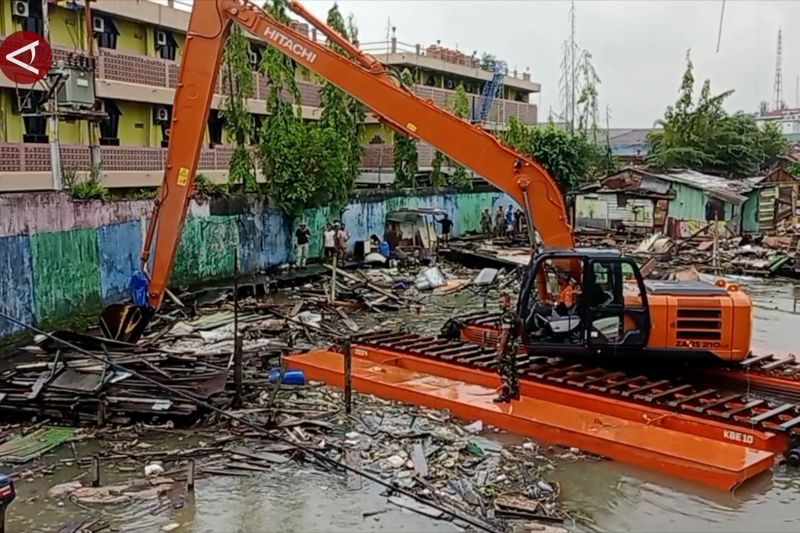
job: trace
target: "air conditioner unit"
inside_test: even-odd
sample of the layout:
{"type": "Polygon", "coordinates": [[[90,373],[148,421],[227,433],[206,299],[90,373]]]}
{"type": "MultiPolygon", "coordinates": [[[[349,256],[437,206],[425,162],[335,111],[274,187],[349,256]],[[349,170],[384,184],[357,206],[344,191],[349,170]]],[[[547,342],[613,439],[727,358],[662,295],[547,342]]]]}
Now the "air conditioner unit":
{"type": "Polygon", "coordinates": [[[168,45],[168,39],[167,32],[161,30],[157,30],[155,36],[156,46],[163,47],[168,45]]]}
{"type": "Polygon", "coordinates": [[[258,56],[256,52],[250,49],[249,54],[251,65],[255,68],[259,67],[258,66],[258,56]]]}
{"type": "Polygon", "coordinates": [[[160,123],[164,123],[169,121],[169,109],[166,107],[156,107],[154,115],[155,122],[160,123]]]}
{"type": "Polygon", "coordinates": [[[15,17],[26,18],[30,16],[29,0],[14,0],[12,8],[12,15],[15,17]]]}
{"type": "Polygon", "coordinates": [[[92,21],[93,33],[105,33],[105,21],[102,17],[94,16],[92,21]]]}

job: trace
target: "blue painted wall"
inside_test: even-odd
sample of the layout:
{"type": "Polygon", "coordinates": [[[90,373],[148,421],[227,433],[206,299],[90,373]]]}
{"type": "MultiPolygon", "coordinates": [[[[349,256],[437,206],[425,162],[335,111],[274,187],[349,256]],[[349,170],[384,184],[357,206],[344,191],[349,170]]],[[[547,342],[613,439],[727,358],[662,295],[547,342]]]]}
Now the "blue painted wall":
{"type": "MultiPolygon", "coordinates": [[[[27,235],[0,237],[0,310],[26,323],[31,323],[34,319],[34,299],[33,276],[30,239],[27,235]]],[[[0,338],[21,330],[22,328],[0,317],[0,338]]]]}
{"type": "Polygon", "coordinates": [[[113,302],[128,294],[130,275],[139,268],[139,260],[142,242],[142,225],[139,219],[122,223],[103,226],[97,229],[97,242],[100,255],[101,295],[104,305],[113,302]]]}

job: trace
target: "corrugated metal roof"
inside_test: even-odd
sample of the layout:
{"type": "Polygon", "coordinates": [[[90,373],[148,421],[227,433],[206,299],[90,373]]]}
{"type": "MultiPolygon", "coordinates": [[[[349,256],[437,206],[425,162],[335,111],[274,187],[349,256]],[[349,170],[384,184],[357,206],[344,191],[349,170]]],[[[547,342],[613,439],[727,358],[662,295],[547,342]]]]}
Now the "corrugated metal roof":
{"type": "Polygon", "coordinates": [[[656,173],[640,171],[642,174],[649,175],[670,182],[683,184],[706,192],[711,196],[727,202],[739,205],[745,202],[747,198],[743,194],[753,190],[753,185],[745,180],[734,180],[706,174],[691,170],[682,170],[665,173],[656,173]]]}

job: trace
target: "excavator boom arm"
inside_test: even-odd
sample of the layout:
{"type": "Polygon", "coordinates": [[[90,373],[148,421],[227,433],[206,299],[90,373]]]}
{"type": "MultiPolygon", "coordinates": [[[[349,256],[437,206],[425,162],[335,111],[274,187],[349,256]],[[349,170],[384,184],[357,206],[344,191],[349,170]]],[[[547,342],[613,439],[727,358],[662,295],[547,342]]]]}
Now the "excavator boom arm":
{"type": "Polygon", "coordinates": [[[462,165],[471,169],[508,194],[527,211],[528,217],[547,247],[572,247],[574,242],[562,195],[555,181],[536,161],[511,149],[478,125],[474,125],[420,97],[394,80],[378,60],[361,52],[295,2],[290,2],[289,6],[350,53],[351,59],[281,23],[247,0],[205,0],[194,2],[175,99],[166,168],[164,180],[142,253],[145,266],[155,241],[148,300],[154,309],[160,306],[172,270],[191,193],[225,40],[234,21],[254,35],[332,83],[368,107],[384,121],[403,133],[424,140],[462,165]]]}

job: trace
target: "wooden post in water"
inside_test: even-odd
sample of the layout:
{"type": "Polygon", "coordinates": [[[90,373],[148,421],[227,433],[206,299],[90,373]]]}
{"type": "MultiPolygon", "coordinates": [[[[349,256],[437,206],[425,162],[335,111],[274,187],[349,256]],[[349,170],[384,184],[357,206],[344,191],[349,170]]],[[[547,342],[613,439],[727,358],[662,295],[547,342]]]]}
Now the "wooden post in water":
{"type": "Polygon", "coordinates": [[[334,305],[336,301],[337,269],[337,256],[335,253],[333,256],[332,268],[331,287],[330,304],[334,305]]]}
{"type": "Polygon", "coordinates": [[[718,218],[715,214],[714,223],[713,250],[712,257],[712,263],[715,275],[719,275],[720,271],[719,258],[719,231],[718,218]]]}
{"type": "Polygon", "coordinates": [[[101,478],[100,469],[101,471],[100,462],[100,458],[99,454],[95,454],[92,458],[92,462],[91,483],[93,487],[99,487],[101,484],[101,478]]]}
{"type": "Polygon", "coordinates": [[[343,345],[344,369],[344,397],[346,413],[347,415],[351,414],[352,408],[352,357],[351,342],[348,336],[343,345]]]}
{"type": "Polygon", "coordinates": [[[190,458],[187,467],[187,492],[193,492],[195,485],[195,460],[190,458]]]}
{"type": "Polygon", "coordinates": [[[243,397],[243,365],[242,342],[239,332],[238,276],[239,272],[238,263],[238,253],[235,249],[233,257],[234,283],[234,292],[233,296],[234,304],[234,374],[235,396],[234,403],[238,408],[242,405],[243,397]]]}

